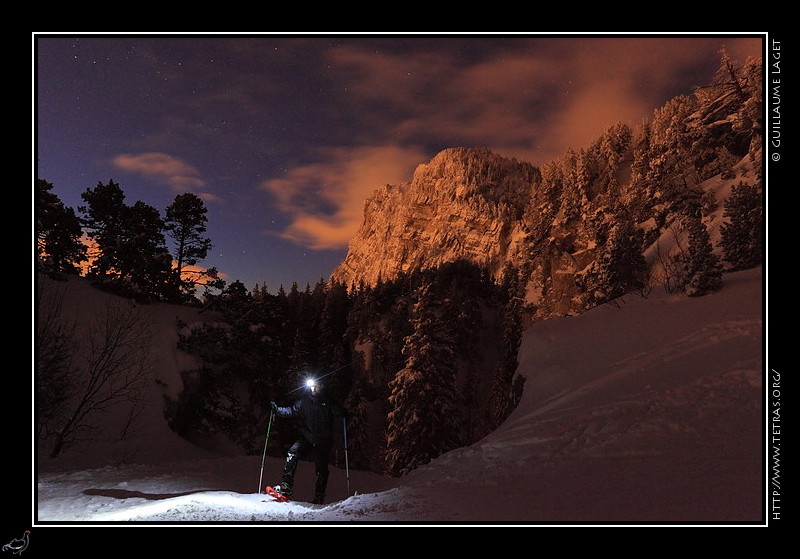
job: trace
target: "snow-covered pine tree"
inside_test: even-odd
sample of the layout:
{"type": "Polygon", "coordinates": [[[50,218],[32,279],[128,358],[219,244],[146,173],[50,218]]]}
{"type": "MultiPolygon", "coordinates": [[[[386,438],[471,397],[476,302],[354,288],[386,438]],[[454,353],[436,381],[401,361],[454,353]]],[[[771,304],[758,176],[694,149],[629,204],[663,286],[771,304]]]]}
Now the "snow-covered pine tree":
{"type": "Polygon", "coordinates": [[[697,109],[687,120],[686,138],[690,145],[690,158],[702,181],[720,173],[723,178],[733,178],[733,165],[760,143],[763,106],[761,91],[761,63],[749,58],[744,65],[738,66],[723,48],[720,52],[720,66],[709,85],[696,88],[694,97],[697,101],[697,109]]]}
{"type": "Polygon", "coordinates": [[[618,123],[606,130],[592,146],[591,150],[597,163],[597,178],[594,182],[593,189],[598,193],[607,193],[612,196],[618,195],[619,187],[618,175],[623,159],[632,157],[631,148],[632,132],[629,126],[623,123],[618,123]]]}
{"type": "Polygon", "coordinates": [[[688,296],[700,296],[713,292],[720,288],[722,283],[722,268],[719,261],[719,257],[713,253],[713,249],[708,232],[699,212],[692,212],[686,219],[686,228],[688,232],[688,245],[686,257],[684,261],[686,282],[685,291],[688,296]]]}
{"type": "MultiPolygon", "coordinates": [[[[326,370],[337,370],[344,366],[351,361],[346,335],[347,321],[347,315],[349,308],[349,302],[346,287],[341,282],[333,281],[326,287],[324,295],[324,301],[320,310],[319,327],[319,348],[320,360],[326,370]]],[[[343,377],[348,375],[341,374],[334,380],[338,382],[343,377]]]]}
{"type": "Polygon", "coordinates": [[[406,360],[405,367],[399,371],[389,385],[391,392],[389,399],[391,410],[388,415],[385,454],[386,471],[392,475],[403,475],[448,451],[458,447],[461,442],[459,438],[460,426],[454,390],[456,359],[452,334],[448,324],[440,319],[442,301],[438,300],[430,281],[425,281],[418,289],[417,298],[412,310],[411,323],[414,331],[405,340],[403,354],[406,360]]]}
{"type": "Polygon", "coordinates": [[[761,196],[756,187],[746,183],[742,182],[732,187],[731,193],[725,205],[724,217],[731,220],[721,225],[721,244],[725,258],[730,264],[732,270],[739,270],[751,268],[760,265],[763,259],[763,214],[761,196]]]}
{"type": "Polygon", "coordinates": [[[700,182],[700,178],[693,164],[693,157],[687,145],[686,121],[696,108],[696,100],[685,96],[677,96],[655,111],[650,128],[649,149],[647,156],[648,167],[644,179],[653,199],[658,199],[660,203],[678,210],[692,203],[694,191],[700,182]]]}
{"type": "Polygon", "coordinates": [[[588,272],[586,282],[588,303],[593,305],[605,303],[617,298],[629,292],[643,287],[647,268],[646,262],[642,252],[643,232],[639,229],[628,219],[623,218],[613,225],[604,251],[588,272]]]}
{"type": "Polygon", "coordinates": [[[563,188],[561,192],[560,209],[563,217],[566,222],[579,219],[584,208],[589,205],[588,192],[591,178],[589,170],[588,156],[584,150],[576,153],[572,149],[568,149],[558,162],[563,174],[563,188]]]}
{"type": "MultiPolygon", "coordinates": [[[[500,288],[500,294],[504,310],[503,316],[502,351],[500,360],[496,367],[492,381],[486,413],[486,422],[485,427],[489,433],[497,428],[508,416],[518,404],[514,388],[521,385],[515,383],[514,377],[518,366],[518,354],[523,332],[522,317],[525,285],[522,272],[509,263],[504,267],[500,288]]],[[[524,382],[524,378],[518,377],[516,383],[524,382]]]]}

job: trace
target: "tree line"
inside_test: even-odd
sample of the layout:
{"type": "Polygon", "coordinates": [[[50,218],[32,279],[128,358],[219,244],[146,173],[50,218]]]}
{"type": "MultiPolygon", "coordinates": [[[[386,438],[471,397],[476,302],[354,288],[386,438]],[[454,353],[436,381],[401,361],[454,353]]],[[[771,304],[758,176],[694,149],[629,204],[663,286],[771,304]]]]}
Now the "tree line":
{"type": "MultiPolygon", "coordinates": [[[[670,291],[700,296],[720,288],[723,271],[755,266],[763,262],[763,107],[760,59],[749,59],[738,67],[722,49],[719,68],[708,86],[696,88],[694,95],[676,95],[635,128],[621,122],[610,127],[586,148],[568,150],[560,157],[543,165],[523,218],[529,234],[535,278],[543,292],[541,316],[551,316],[582,311],[596,305],[610,302],[631,291],[643,292],[658,284],[670,291]],[[713,177],[733,181],[737,175],[736,165],[749,158],[751,171],[741,166],[742,177],[726,197],[718,247],[713,247],[707,225],[721,203],[713,192],[704,190],[703,183],[713,177]],[[573,262],[570,271],[574,286],[549,272],[562,262],[573,262]],[[557,308],[556,301],[570,300],[557,308]]],[[[569,267],[561,264],[560,272],[569,267]]]]}
{"type": "MultiPolygon", "coordinates": [[[[520,277],[510,268],[503,283],[496,283],[486,270],[462,260],[431,269],[416,270],[373,286],[361,285],[348,288],[339,282],[322,280],[301,290],[297,284],[273,294],[258,286],[249,292],[237,281],[215,296],[207,312],[215,312],[215,320],[200,324],[179,324],[179,348],[200,358],[199,368],[183,371],[183,392],[179,399],[167,401],[166,414],[171,427],[184,437],[201,445],[216,435],[223,435],[247,453],[260,453],[263,448],[270,401],[291,404],[307,377],[321,378],[327,390],[350,411],[347,427],[351,466],[399,476],[449,450],[475,441],[498,426],[514,408],[521,394],[522,380],[514,378],[521,332],[522,299],[517,291],[520,277]]],[[[290,425],[273,426],[267,453],[281,456],[294,439],[290,425]]]]}
{"type": "Polygon", "coordinates": [[[206,256],[213,244],[206,236],[207,210],[202,200],[192,193],[179,194],[167,208],[163,217],[157,209],[141,201],[128,206],[121,186],[112,180],[86,189],[81,195],[84,205],[79,206],[77,212],[63,203],[53,191],[54,184],[38,178],[35,185],[36,251],[36,269],[54,278],[82,274],[99,287],[140,301],[158,301],[174,303],[195,303],[198,288],[211,289],[225,286],[216,269],[202,269],[194,267],[206,256]],[[167,246],[167,237],[172,241],[172,251],[167,246]]]}

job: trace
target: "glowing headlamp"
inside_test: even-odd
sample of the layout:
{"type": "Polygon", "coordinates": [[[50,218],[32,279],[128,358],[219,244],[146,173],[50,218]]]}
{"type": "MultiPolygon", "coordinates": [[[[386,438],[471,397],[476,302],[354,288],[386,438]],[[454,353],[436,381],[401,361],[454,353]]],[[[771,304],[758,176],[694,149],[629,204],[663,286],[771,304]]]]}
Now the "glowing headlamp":
{"type": "Polygon", "coordinates": [[[310,389],[315,387],[317,386],[317,382],[315,379],[311,378],[306,380],[306,387],[310,389]]]}

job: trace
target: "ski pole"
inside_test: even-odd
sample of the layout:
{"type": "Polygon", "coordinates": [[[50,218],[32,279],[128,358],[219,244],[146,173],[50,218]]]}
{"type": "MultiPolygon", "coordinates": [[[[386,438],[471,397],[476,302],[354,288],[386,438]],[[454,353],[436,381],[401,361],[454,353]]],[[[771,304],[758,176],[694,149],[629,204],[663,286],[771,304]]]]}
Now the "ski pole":
{"type": "Polygon", "coordinates": [[[343,428],[344,446],[345,456],[346,474],[347,486],[348,498],[350,495],[350,488],[349,469],[348,456],[347,435],[346,418],[343,417],[343,428]]]}
{"type": "Polygon", "coordinates": [[[261,486],[263,478],[264,465],[267,448],[271,426],[274,414],[274,410],[271,410],[266,437],[263,454],[262,456],[261,471],[259,479],[258,492],[260,495],[261,491],[261,486]]]}

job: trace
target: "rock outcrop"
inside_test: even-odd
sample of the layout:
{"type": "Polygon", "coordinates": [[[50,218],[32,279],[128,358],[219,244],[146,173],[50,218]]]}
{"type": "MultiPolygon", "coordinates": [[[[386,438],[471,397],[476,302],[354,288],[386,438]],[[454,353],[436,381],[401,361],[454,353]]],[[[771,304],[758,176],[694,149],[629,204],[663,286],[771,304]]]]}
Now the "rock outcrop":
{"type": "Polygon", "coordinates": [[[506,262],[521,260],[526,244],[526,233],[522,218],[524,208],[538,179],[538,170],[530,164],[503,157],[485,149],[453,148],[442,151],[429,162],[418,167],[410,184],[387,185],[377,191],[365,202],[363,223],[350,244],[346,258],[332,275],[332,279],[349,286],[374,285],[382,279],[388,280],[413,269],[435,267],[443,263],[463,259],[468,260],[488,269],[493,275],[499,275],[506,262]]]}

